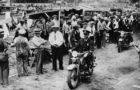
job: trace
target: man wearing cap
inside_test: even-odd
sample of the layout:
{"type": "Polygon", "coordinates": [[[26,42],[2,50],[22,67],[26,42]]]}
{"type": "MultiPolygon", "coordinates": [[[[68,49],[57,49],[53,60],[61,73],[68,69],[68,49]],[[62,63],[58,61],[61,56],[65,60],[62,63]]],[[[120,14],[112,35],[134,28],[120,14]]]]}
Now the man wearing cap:
{"type": "MultiPolygon", "coordinates": [[[[90,31],[86,30],[83,30],[84,36],[85,37],[79,40],[81,41],[79,41],[77,46],[72,49],[75,50],[81,53],[87,51],[94,51],[94,41],[90,39],[92,38],[89,37],[90,31]]],[[[90,58],[92,54],[93,53],[89,53],[89,54],[86,58],[87,70],[89,70],[89,67],[87,67],[91,64],[89,62],[91,61],[88,61],[92,59],[90,58]]]]}
{"type": "Polygon", "coordinates": [[[30,54],[29,43],[27,39],[27,38],[24,37],[25,32],[26,33],[25,29],[22,29],[18,30],[18,32],[19,36],[15,38],[12,44],[11,43],[12,48],[14,45],[16,47],[16,51],[17,65],[18,76],[20,77],[23,76],[27,76],[28,74],[28,58],[30,54]]]}
{"type": "Polygon", "coordinates": [[[0,30],[3,31],[4,36],[3,39],[6,39],[9,35],[9,31],[7,26],[5,22],[4,24],[4,21],[1,21],[0,24],[0,30]]]}
{"type": "Polygon", "coordinates": [[[75,26],[74,25],[73,30],[70,37],[70,41],[71,47],[75,47],[80,39],[80,35],[79,28],[78,26],[75,26]]]}
{"type": "Polygon", "coordinates": [[[53,15],[53,19],[51,23],[52,25],[50,26],[55,26],[60,27],[60,22],[57,18],[57,15],[53,15]]]}
{"type": "MultiPolygon", "coordinates": [[[[43,74],[43,70],[42,72],[43,66],[43,61],[41,57],[41,59],[39,58],[41,54],[42,56],[43,54],[43,50],[41,49],[42,45],[46,43],[47,41],[42,38],[41,37],[41,29],[39,28],[35,28],[34,31],[34,36],[31,40],[32,45],[33,43],[32,48],[34,48],[36,53],[35,54],[35,59],[33,63],[33,64],[36,63],[36,74],[43,74]]],[[[43,57],[44,57],[44,56],[43,55],[43,57]]]]}
{"type": "Polygon", "coordinates": [[[98,34],[96,38],[96,40],[97,48],[101,48],[102,46],[101,42],[102,42],[103,33],[104,29],[103,24],[103,19],[101,18],[99,18],[97,25],[97,30],[98,34]]]}
{"type": "Polygon", "coordinates": [[[80,39],[77,46],[76,45],[75,50],[80,51],[78,52],[82,52],[90,50],[94,50],[94,43],[92,39],[91,41],[89,34],[90,36],[90,31],[85,29],[84,31],[83,29],[84,38],[80,39]]]}
{"type": "Polygon", "coordinates": [[[65,69],[63,67],[63,47],[64,41],[63,34],[59,31],[59,27],[55,26],[53,26],[52,29],[53,30],[50,34],[49,37],[49,41],[51,45],[52,50],[53,64],[52,62],[53,66],[52,69],[56,71],[57,71],[57,58],[59,61],[59,69],[61,70],[65,69]]]}
{"type": "Polygon", "coordinates": [[[72,27],[79,25],[78,24],[77,19],[75,18],[73,18],[71,23],[72,27]]]}
{"type": "Polygon", "coordinates": [[[64,24],[63,25],[63,29],[62,27],[64,37],[65,39],[65,43],[67,46],[68,48],[69,44],[69,40],[68,40],[71,30],[72,30],[71,25],[70,25],[68,20],[65,20],[64,24]]]}
{"type": "Polygon", "coordinates": [[[84,31],[87,27],[87,22],[83,22],[82,24],[83,24],[81,29],[79,29],[80,33],[80,38],[84,38],[83,29],[84,31]]]}

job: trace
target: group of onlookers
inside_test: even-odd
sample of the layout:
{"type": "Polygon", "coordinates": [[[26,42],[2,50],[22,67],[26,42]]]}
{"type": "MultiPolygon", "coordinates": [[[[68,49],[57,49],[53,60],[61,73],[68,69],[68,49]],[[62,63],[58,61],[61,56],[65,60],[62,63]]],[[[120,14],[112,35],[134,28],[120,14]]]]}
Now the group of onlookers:
{"type": "MultiPolygon", "coordinates": [[[[59,62],[59,69],[62,70],[64,69],[63,64],[63,55],[66,54],[65,50],[67,51],[72,48],[77,46],[80,40],[81,39],[86,37],[84,36],[88,36],[94,43],[92,45],[96,48],[104,48],[106,47],[107,39],[109,43],[117,43],[118,41],[119,35],[118,30],[123,30],[127,32],[132,31],[132,26],[135,19],[132,14],[130,15],[119,15],[121,16],[114,15],[107,17],[97,12],[94,16],[90,16],[90,18],[87,18],[84,16],[76,14],[69,14],[71,15],[61,17],[61,20],[58,20],[58,16],[57,15],[53,15],[52,19],[47,20],[41,16],[39,20],[37,20],[33,21],[33,20],[23,17],[25,18],[20,19],[18,23],[16,24],[16,28],[14,28],[15,32],[15,36],[10,47],[16,47],[16,53],[18,77],[30,75],[29,74],[28,66],[30,65],[31,67],[35,65],[36,67],[36,73],[38,74],[42,74],[43,72],[43,64],[46,58],[46,56],[52,59],[52,69],[56,71],[58,70],[57,65],[57,59],[59,62]],[[35,58],[32,66],[30,63],[29,57],[33,55],[33,53],[35,58]],[[46,51],[45,46],[50,45],[51,49],[51,54],[47,49],[46,51]]],[[[5,62],[0,59],[0,84],[8,84],[8,77],[9,73],[8,58],[4,58],[5,62]]],[[[0,31],[0,50],[1,56],[4,52],[6,48],[7,49],[8,45],[5,44],[5,40],[3,39],[4,33],[1,29],[0,31]]],[[[5,52],[4,56],[7,57],[7,55],[5,52]]]]}

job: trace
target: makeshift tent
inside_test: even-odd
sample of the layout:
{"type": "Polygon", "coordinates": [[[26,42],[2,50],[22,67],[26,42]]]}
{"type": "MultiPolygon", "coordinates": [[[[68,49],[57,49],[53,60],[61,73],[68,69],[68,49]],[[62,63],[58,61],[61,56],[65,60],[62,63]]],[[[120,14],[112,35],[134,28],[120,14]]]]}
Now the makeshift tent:
{"type": "Polygon", "coordinates": [[[38,13],[30,14],[28,15],[29,19],[40,19],[42,17],[46,19],[47,21],[49,17],[46,12],[42,12],[38,13]]]}
{"type": "Polygon", "coordinates": [[[72,13],[74,14],[78,14],[79,15],[83,14],[83,9],[78,10],[74,9],[69,9],[71,10],[64,10],[64,12],[65,16],[66,16],[72,13]]]}

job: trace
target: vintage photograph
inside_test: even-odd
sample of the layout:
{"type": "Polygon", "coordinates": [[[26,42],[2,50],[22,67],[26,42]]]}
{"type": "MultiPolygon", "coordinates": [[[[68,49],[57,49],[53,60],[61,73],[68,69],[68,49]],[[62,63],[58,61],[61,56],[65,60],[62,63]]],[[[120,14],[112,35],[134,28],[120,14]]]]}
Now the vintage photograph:
{"type": "Polygon", "coordinates": [[[0,90],[140,90],[140,0],[0,0],[0,90]]]}

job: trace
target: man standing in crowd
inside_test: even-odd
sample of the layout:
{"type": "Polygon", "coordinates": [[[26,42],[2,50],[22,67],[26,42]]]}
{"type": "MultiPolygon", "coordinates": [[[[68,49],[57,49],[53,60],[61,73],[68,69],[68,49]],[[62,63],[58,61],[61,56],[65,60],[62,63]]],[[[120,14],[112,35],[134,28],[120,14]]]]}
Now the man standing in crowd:
{"type": "Polygon", "coordinates": [[[74,26],[73,29],[73,30],[70,37],[70,42],[72,46],[71,47],[71,48],[76,46],[79,40],[80,40],[80,36],[79,27],[78,26],[74,26]]]}
{"type": "Polygon", "coordinates": [[[8,76],[9,78],[9,66],[8,55],[5,51],[7,50],[8,46],[3,38],[4,36],[4,31],[0,30],[0,58],[1,56],[0,61],[0,85],[2,85],[7,86],[9,83],[8,76]],[[3,56],[4,54],[4,58],[3,56]]]}
{"type": "Polygon", "coordinates": [[[15,38],[13,44],[12,42],[11,46],[16,46],[16,51],[17,65],[18,76],[20,77],[23,76],[27,76],[28,74],[28,58],[30,54],[29,43],[27,39],[27,38],[24,37],[25,32],[26,33],[25,29],[21,28],[23,29],[18,30],[18,35],[19,33],[18,37],[15,38]]]}
{"type": "Polygon", "coordinates": [[[19,24],[17,26],[15,30],[16,31],[15,34],[14,40],[17,36],[18,38],[19,33],[17,32],[21,29],[23,29],[27,32],[24,34],[24,38],[25,36],[29,41],[29,34],[28,36],[29,33],[27,29],[27,27],[25,27],[25,21],[22,19],[21,19],[19,24]]]}
{"type": "Polygon", "coordinates": [[[77,20],[76,18],[73,18],[71,22],[72,27],[74,27],[78,25],[77,20]]]}
{"type": "Polygon", "coordinates": [[[41,39],[41,29],[39,28],[35,28],[34,31],[35,36],[33,37],[31,41],[33,45],[32,49],[33,47],[35,50],[35,59],[33,63],[33,64],[36,63],[36,74],[43,74],[43,58],[44,58],[43,54],[42,45],[46,43],[46,39],[45,41],[42,37],[41,39]]]}
{"type": "Polygon", "coordinates": [[[63,30],[63,34],[65,39],[65,43],[68,48],[69,46],[69,35],[72,30],[71,25],[68,23],[72,23],[70,21],[66,20],[66,19],[65,17],[65,22],[64,22],[62,30],[63,30]]]}
{"type": "Polygon", "coordinates": [[[53,15],[53,19],[51,23],[51,26],[58,26],[59,28],[60,24],[60,23],[58,19],[56,18],[58,18],[57,15],[53,15]]]}
{"type": "Polygon", "coordinates": [[[102,47],[101,43],[103,35],[103,31],[104,29],[102,23],[103,21],[100,17],[97,24],[97,32],[98,32],[96,37],[97,43],[96,41],[97,47],[97,48],[101,48],[102,47]]]}
{"type": "Polygon", "coordinates": [[[52,31],[49,36],[49,41],[51,45],[52,51],[53,64],[52,62],[53,65],[52,69],[56,71],[57,71],[57,58],[59,61],[59,69],[61,70],[65,69],[63,67],[63,47],[64,41],[63,34],[59,31],[59,27],[57,26],[53,26],[52,29],[52,31]]]}
{"type": "Polygon", "coordinates": [[[110,29],[109,32],[109,37],[110,35],[109,39],[110,43],[114,43],[114,17],[112,15],[110,18],[109,24],[108,24],[110,29]]]}
{"type": "Polygon", "coordinates": [[[82,27],[83,28],[79,29],[80,34],[80,38],[84,38],[84,35],[83,30],[86,30],[87,26],[87,22],[83,22],[82,25],[82,27]]]}

